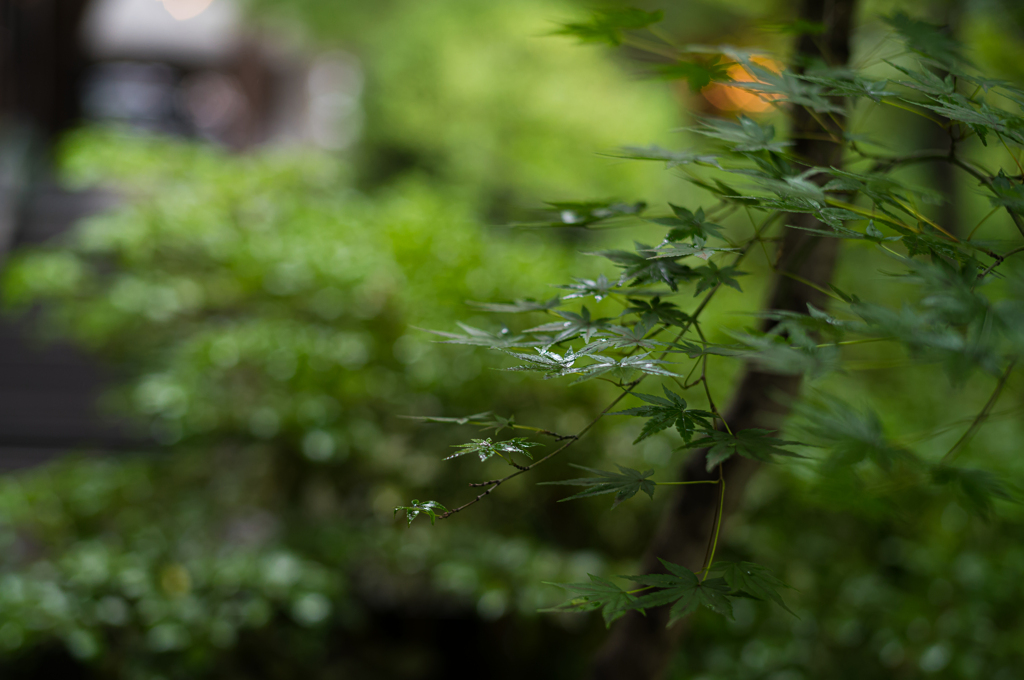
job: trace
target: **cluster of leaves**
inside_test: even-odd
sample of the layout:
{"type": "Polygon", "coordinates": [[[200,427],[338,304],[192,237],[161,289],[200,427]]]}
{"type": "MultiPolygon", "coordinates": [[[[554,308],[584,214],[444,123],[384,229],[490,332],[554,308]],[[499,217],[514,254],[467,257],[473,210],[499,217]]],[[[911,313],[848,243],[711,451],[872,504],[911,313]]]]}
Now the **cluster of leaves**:
{"type": "MultiPolygon", "coordinates": [[[[478,306],[486,312],[545,314],[556,319],[542,324],[522,323],[523,331],[504,330],[489,343],[483,330],[464,340],[505,353],[519,362],[506,370],[538,372],[545,378],[603,379],[620,390],[618,400],[631,393],[646,404],[616,413],[647,418],[636,443],[674,426],[687,448],[704,449],[709,472],[734,455],[764,462],[803,456],[792,449],[802,443],[777,438],[769,429],[731,429],[715,406],[706,368],[709,355],[746,361],[768,372],[818,378],[844,369],[844,346],[866,342],[899,342],[917,362],[940,362],[955,385],[979,370],[999,379],[994,394],[957,444],[939,461],[928,461],[883,437],[879,420],[838,407],[806,407],[815,414],[806,434],[828,452],[822,470],[853,469],[867,459],[884,471],[915,462],[914,483],[952,489],[971,508],[989,514],[995,500],[1013,497],[994,473],[952,466],[951,461],[988,416],[1023,351],[1024,287],[1003,262],[1024,248],[996,250],[958,225],[939,225],[919,208],[940,198],[903,182],[897,170],[923,160],[948,163],[976,179],[995,209],[1003,210],[1024,236],[1024,177],[986,167],[957,153],[973,137],[1024,146],[1024,117],[1000,104],[1024,105],[1024,89],[977,75],[952,41],[931,26],[898,12],[885,20],[903,39],[913,58],[889,62],[890,80],[814,63],[798,71],[768,69],[746,52],[716,47],[717,58],[742,64],[753,78],[729,85],[752,92],[774,105],[806,108],[821,125],[820,135],[848,151],[849,169],[815,166],[795,154],[793,141],[779,138],[775,125],[740,115],[737,120],[704,119],[691,131],[711,141],[712,149],[673,150],[629,148],[622,157],[661,161],[716,200],[712,207],[669,205],[670,215],[640,215],[646,204],[612,201],[551,205],[561,219],[551,224],[597,227],[627,220],[665,228],[661,243],[592,252],[621,270],[618,280],[604,274],[559,286],[571,294],[541,304],[526,300],[478,306]],[[725,331],[736,343],[709,343],[700,316],[723,287],[741,292],[742,260],[765,244],[787,215],[811,216],[781,229],[803,229],[815,237],[869,243],[902,266],[885,298],[901,297],[901,308],[809,282],[788,271],[781,273],[816,288],[835,301],[832,309],[767,310],[757,328],[725,331]],[[955,150],[896,156],[874,151],[865,132],[845,129],[844,99],[856,106],[890,104],[931,121],[936,113],[946,119],[955,150]],[[642,381],[661,378],[673,381],[684,391],[698,387],[707,408],[690,409],[685,398],[663,385],[664,397],[633,391],[642,381]],[[624,305],[618,317],[600,316],[574,301],[585,298],[624,305]],[[686,312],[670,300],[691,286],[700,303],[686,312]],[[748,237],[726,219],[734,213],[749,214],[755,233],[748,237]]],[[[725,570],[722,579],[705,579],[712,562],[700,577],[681,567],[665,564],[672,574],[630,578],[658,591],[637,597],[603,578],[570,587],[580,595],[559,610],[603,609],[608,623],[626,611],[673,602],[673,622],[700,604],[727,614],[729,598],[744,594],[780,601],[765,588],[778,585],[756,566],[725,570]]],[[[587,41],[645,47],[634,33],[658,20],[657,15],[638,11],[597,13],[589,23],[569,24],[560,32],[587,41]]],[[[641,471],[619,465],[617,473],[577,465],[595,476],[552,483],[586,487],[568,500],[613,493],[615,506],[642,491],[653,498],[655,470],[641,471]]],[[[667,45],[679,55],[678,76],[692,76],[684,56],[705,50],[667,45]]],[[[769,267],[777,265],[763,248],[769,267]]],[[[492,491],[505,479],[489,482],[492,491]]]]}
{"type": "MultiPolygon", "coordinates": [[[[934,462],[916,451],[911,445],[894,440],[887,435],[879,415],[871,409],[859,409],[833,396],[819,395],[817,400],[801,404],[798,408],[801,429],[806,433],[807,441],[827,452],[821,464],[823,474],[865,493],[869,480],[887,485],[897,478],[901,483],[919,486],[934,485],[949,491],[962,507],[983,518],[989,518],[995,510],[995,501],[1018,501],[1021,492],[998,474],[990,470],[954,465],[957,449],[952,450],[940,460],[934,462]]],[[[969,429],[965,436],[974,434],[969,429]]]]}
{"type": "Polygon", "coordinates": [[[268,627],[278,618],[278,635],[295,626],[313,637],[328,624],[343,591],[343,579],[335,570],[285,544],[270,516],[252,510],[262,481],[258,472],[236,465],[229,476],[215,477],[220,494],[203,494],[203,464],[191,457],[185,466],[179,461],[110,460],[70,461],[0,484],[0,541],[6,547],[0,563],[0,655],[13,655],[60,640],[74,658],[93,665],[120,653],[137,672],[176,669],[185,655],[225,653],[242,637],[268,627]],[[33,559],[17,546],[26,539],[52,559],[33,559]]]}
{"type": "Polygon", "coordinates": [[[519,454],[532,459],[532,455],[527,449],[540,445],[523,438],[515,438],[505,441],[493,442],[488,438],[483,440],[475,439],[468,443],[455,446],[460,450],[446,459],[450,459],[471,453],[476,453],[483,462],[494,456],[502,458],[509,458],[514,454],[519,454]]]}
{"type": "Polygon", "coordinates": [[[410,506],[400,506],[394,509],[395,514],[404,510],[409,525],[421,514],[428,516],[432,525],[435,523],[439,513],[444,513],[449,510],[439,503],[434,501],[421,501],[413,499],[410,506]]]}
{"type": "Polygon", "coordinates": [[[626,591],[612,581],[590,574],[591,583],[553,584],[572,592],[574,596],[562,604],[544,611],[561,612],[584,612],[600,610],[607,627],[631,610],[643,611],[658,606],[671,605],[668,626],[672,625],[702,606],[728,618],[732,618],[732,599],[747,598],[770,601],[789,611],[777,590],[788,587],[766,568],[749,562],[735,563],[720,561],[713,564],[713,571],[722,575],[710,578],[708,570],[702,570],[703,577],[683,566],[662,560],[666,573],[619,577],[642,586],[638,589],[626,591]]]}
{"type": "Polygon", "coordinates": [[[689,443],[698,427],[706,431],[714,430],[710,424],[715,415],[705,410],[688,408],[684,398],[663,386],[665,397],[636,393],[632,394],[649,405],[616,412],[611,415],[630,415],[648,418],[634,444],[639,442],[667,428],[674,426],[685,442],[689,443]]]}

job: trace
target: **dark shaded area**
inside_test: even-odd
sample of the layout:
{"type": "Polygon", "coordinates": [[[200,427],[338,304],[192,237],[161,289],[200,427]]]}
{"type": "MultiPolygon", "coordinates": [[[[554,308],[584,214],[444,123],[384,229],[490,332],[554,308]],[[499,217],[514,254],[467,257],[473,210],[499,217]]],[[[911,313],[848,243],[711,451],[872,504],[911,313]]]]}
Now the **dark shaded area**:
{"type": "Polygon", "coordinates": [[[75,120],[79,111],[79,82],[86,66],[78,38],[78,29],[89,0],[3,0],[0,4],[0,117],[13,119],[17,123],[29,125],[46,140],[52,140],[75,120]]]}
{"type": "MultiPolygon", "coordinates": [[[[282,622],[262,630],[243,633],[229,653],[219,655],[215,669],[194,677],[231,678],[250,680],[283,680],[302,676],[312,680],[351,677],[390,680],[418,680],[456,678],[477,669],[486,671],[487,677],[509,679],[528,677],[544,680],[576,677],[578,653],[598,641],[601,631],[597,621],[587,621],[587,635],[573,634],[549,619],[526,620],[506,618],[484,623],[470,610],[441,612],[423,607],[415,610],[398,608],[377,610],[371,618],[337,626],[327,636],[333,642],[324,647],[318,639],[282,622]],[[553,649],[562,650],[557,656],[549,654],[553,649]]],[[[1,676],[38,680],[50,678],[87,679],[98,676],[71,656],[61,644],[37,647],[11,663],[0,665],[1,676]]],[[[116,635],[107,642],[117,649],[116,635]]],[[[131,659],[123,658],[126,669],[131,667],[131,659]]]]}

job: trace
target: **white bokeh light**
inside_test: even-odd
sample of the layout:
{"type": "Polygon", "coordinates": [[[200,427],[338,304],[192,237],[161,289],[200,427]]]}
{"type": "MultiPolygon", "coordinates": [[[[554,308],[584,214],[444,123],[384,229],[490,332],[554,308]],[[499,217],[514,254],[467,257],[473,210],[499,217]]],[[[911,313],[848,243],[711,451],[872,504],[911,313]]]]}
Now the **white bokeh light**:
{"type": "Polygon", "coordinates": [[[214,0],[161,0],[166,10],[177,20],[187,20],[199,15],[207,9],[214,0]]]}

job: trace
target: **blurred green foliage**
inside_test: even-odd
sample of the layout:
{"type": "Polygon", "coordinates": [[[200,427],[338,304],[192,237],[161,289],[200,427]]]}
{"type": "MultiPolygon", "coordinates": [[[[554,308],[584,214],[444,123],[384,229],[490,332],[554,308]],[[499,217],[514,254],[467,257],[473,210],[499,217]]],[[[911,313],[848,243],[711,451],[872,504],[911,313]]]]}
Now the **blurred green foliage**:
{"type": "Polygon", "coordinates": [[[728,549],[769,564],[786,563],[780,576],[797,589],[786,596],[799,618],[768,607],[743,603],[734,609],[735,620],[729,623],[702,612],[694,621],[690,639],[677,657],[672,678],[850,678],[879,677],[1012,679],[1021,677],[1021,641],[1024,558],[1019,510],[990,522],[968,513],[961,504],[945,495],[905,489],[884,499],[884,512],[873,512],[867,507],[836,502],[834,487],[810,484],[788,475],[762,475],[750,491],[745,510],[730,529],[728,549]]]}
{"type": "Polygon", "coordinates": [[[506,222],[524,206],[562,198],[653,196],[655,187],[664,186],[665,177],[654,168],[635,167],[597,155],[614,151],[626,140],[648,143],[666,141],[680,121],[670,89],[639,82],[602,50],[580,50],[567,41],[550,38],[557,22],[577,11],[575,3],[558,0],[517,0],[513,2],[489,2],[482,0],[447,0],[443,2],[389,1],[377,3],[325,3],[314,1],[253,0],[254,16],[270,25],[290,24],[322,45],[343,48],[356,54],[365,70],[364,129],[355,157],[359,185],[373,187],[410,172],[424,174],[463,194],[492,219],[506,222]]]}
{"type": "MultiPolygon", "coordinates": [[[[451,439],[396,418],[401,414],[473,413],[484,396],[525,412],[541,410],[550,398],[512,378],[476,381],[485,366],[465,348],[440,347],[416,327],[442,327],[467,300],[507,297],[552,277],[579,258],[570,247],[479,225],[480,210],[494,219],[546,193],[634,194],[658,179],[657,169],[627,167],[596,155],[641,130],[652,142],[675,124],[672,98],[666,90],[638,85],[606,56],[542,38],[545,16],[569,7],[546,2],[475,3],[451,2],[330,7],[330,21],[308,21],[326,44],[358,52],[367,73],[365,134],[352,162],[323,154],[266,152],[239,158],[196,145],[111,132],[84,132],[66,141],[61,159],[66,183],[112,187],[123,206],[84,225],[71,237],[11,264],[5,273],[5,297],[15,307],[45,302],[44,332],[80,341],[128,378],[106,401],[112,412],[133,414],[140,439],[153,439],[174,451],[120,461],[70,461],[10,479],[3,491],[4,583],[0,588],[0,640],[12,672],[30,672],[61,647],[104,677],[187,677],[242,669],[264,655],[271,666],[328,673],[334,662],[351,672],[414,678],[446,661],[411,637],[400,655],[368,653],[382,610],[418,611],[438,591],[456,597],[454,616],[494,620],[509,610],[532,612],[547,602],[536,576],[565,581],[606,569],[597,552],[558,549],[536,529],[543,518],[520,509],[490,527],[430,537],[417,530],[392,535],[395,502],[435,482],[451,439]],[[341,651],[325,643],[340,629],[355,642],[341,651]],[[272,639],[295,640],[281,649],[272,639]]],[[[277,4],[276,11],[327,9],[277,4]]]]}
{"type": "MultiPolygon", "coordinates": [[[[291,16],[320,42],[358,53],[367,74],[365,135],[351,160],[317,154],[265,152],[239,157],[201,146],[106,131],[90,131],[68,139],[62,159],[67,182],[115,186],[123,207],[87,222],[71,238],[14,260],[5,273],[4,296],[23,309],[44,301],[46,333],[77,339],[128,377],[108,401],[114,412],[134,414],[141,438],[154,437],[164,448],[123,458],[75,459],[3,479],[0,494],[0,672],[29,675],[61,655],[102,678],[430,677],[458,662],[501,663],[495,675],[578,676],[600,634],[600,622],[532,616],[561,595],[539,581],[581,581],[588,574],[629,573],[655,522],[663,495],[607,511],[608,497],[581,502],[583,509],[553,503],[565,490],[510,485],[455,523],[406,527],[391,509],[411,497],[468,497],[469,461],[444,463],[462,433],[399,419],[400,414],[459,416],[487,408],[556,430],[579,426],[583,413],[603,406],[600,385],[554,391],[493,370],[472,348],[437,345],[414,327],[450,329],[450,318],[467,318],[463,300],[548,299],[573,274],[601,269],[561,241],[481,226],[541,200],[586,196],[656,200],[669,194],[659,164],[623,164],[593,155],[625,144],[659,142],[678,121],[669,89],[637,83],[604,53],[543,36],[576,11],[574,4],[539,0],[348,3],[253,0],[254,12],[269,22],[291,16]]],[[[796,465],[764,472],[724,534],[724,558],[769,564],[797,590],[785,596],[800,618],[755,602],[737,602],[734,623],[700,612],[674,670],[679,678],[1019,678],[1023,560],[1017,511],[1001,506],[994,519],[973,517],[947,492],[896,489],[853,503],[849,487],[824,482],[810,466],[796,465]]],[[[871,394],[885,424],[923,430],[960,418],[944,375],[925,369],[899,376],[884,368],[900,358],[867,345],[858,352],[867,369],[828,379],[854,403],[871,394]]],[[[587,464],[671,467],[682,458],[671,428],[631,447],[642,425],[623,417],[601,425],[587,450],[587,464]]],[[[970,453],[1016,474],[1021,428],[1012,408],[975,442],[970,453]]],[[[837,283],[884,267],[885,262],[859,243],[846,252],[837,283]]],[[[751,307],[736,295],[711,317],[716,322],[751,307]]],[[[592,238],[583,249],[623,246],[606,234],[592,238]]],[[[990,206],[972,193],[968,207],[978,220],[990,206]]],[[[767,271],[755,264],[742,285],[755,287],[767,271]]],[[[466,323],[495,331],[495,320],[480,313],[466,323]]],[[[892,281],[878,276],[867,283],[880,295],[892,281]]],[[[1005,237],[1006,219],[990,221],[993,237],[1005,237]]],[[[720,382],[734,369],[712,364],[720,382]]],[[[927,443],[941,451],[953,433],[927,443]]],[[[594,315],[618,311],[606,301],[594,315]]]]}
{"type": "Polygon", "coordinates": [[[13,479],[1,494],[6,540],[18,548],[6,556],[9,573],[0,589],[0,637],[11,653],[57,637],[73,654],[103,667],[124,656],[130,668],[178,668],[180,673],[211,672],[217,661],[211,650],[232,646],[240,629],[267,626],[277,615],[297,626],[346,625],[331,614],[365,605],[365,596],[346,586],[346,574],[378,562],[374,597],[397,597],[411,578],[472,599],[491,618],[517,606],[532,612],[544,602],[535,573],[561,578],[604,568],[596,553],[573,554],[528,538],[500,539],[502,531],[523,522],[512,518],[481,534],[461,530],[425,543],[391,536],[392,508],[404,495],[434,484],[450,441],[397,416],[474,410],[483,397],[540,411],[554,399],[513,378],[478,381],[483,364],[466,349],[435,345],[417,326],[439,325],[447,311],[469,298],[506,297],[562,270],[579,255],[530,235],[519,238],[477,226],[464,202],[410,180],[370,200],[348,187],[331,159],[315,154],[233,157],[215,149],[115,132],[93,131],[72,136],[65,147],[68,182],[88,183],[100,178],[124,192],[125,207],[87,221],[64,242],[26,254],[8,265],[5,282],[6,299],[15,306],[43,303],[47,331],[76,339],[132,377],[111,399],[110,407],[137,415],[141,434],[178,452],[124,463],[83,461],[13,479]]]}

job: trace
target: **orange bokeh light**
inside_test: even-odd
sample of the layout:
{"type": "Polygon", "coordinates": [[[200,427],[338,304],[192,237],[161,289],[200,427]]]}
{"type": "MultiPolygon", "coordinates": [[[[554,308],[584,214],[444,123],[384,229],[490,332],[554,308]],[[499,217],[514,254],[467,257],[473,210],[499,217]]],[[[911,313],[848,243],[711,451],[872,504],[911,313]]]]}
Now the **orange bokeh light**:
{"type": "MultiPolygon", "coordinates": [[[[703,88],[702,93],[707,100],[718,109],[726,111],[735,111],[747,113],[761,113],[771,108],[771,100],[779,99],[777,95],[758,93],[724,83],[714,82],[703,88]]],[[[735,81],[746,82],[760,82],[746,67],[740,64],[733,64],[727,71],[730,78],[735,81]]],[[[765,57],[754,57],[750,60],[758,65],[777,73],[782,70],[782,65],[775,60],[765,57]]]]}

